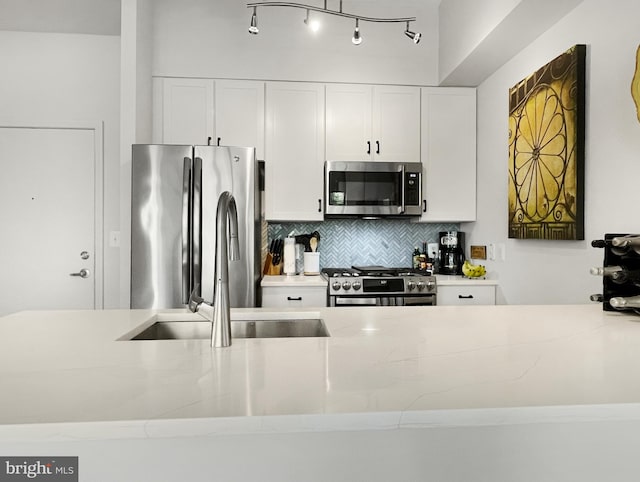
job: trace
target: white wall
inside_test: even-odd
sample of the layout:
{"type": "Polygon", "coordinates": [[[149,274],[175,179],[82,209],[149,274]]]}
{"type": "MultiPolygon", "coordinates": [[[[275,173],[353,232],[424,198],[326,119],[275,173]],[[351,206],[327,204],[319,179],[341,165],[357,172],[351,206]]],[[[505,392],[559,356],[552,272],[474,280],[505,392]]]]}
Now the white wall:
{"type": "Polygon", "coordinates": [[[439,10],[440,20],[439,57],[439,72],[441,85],[459,85],[476,86],[485,80],[495,71],[579,4],[583,0],[484,0],[480,2],[473,0],[442,0],[439,10]]]}
{"type": "Polygon", "coordinates": [[[440,79],[445,78],[468,57],[487,35],[489,35],[522,0],[485,0],[481,2],[474,0],[443,0],[439,7],[439,69],[440,79]]]}
{"type": "Polygon", "coordinates": [[[105,284],[104,303],[106,308],[119,306],[119,251],[115,248],[109,248],[106,237],[110,231],[119,229],[119,54],[120,42],[117,36],[39,33],[0,31],[0,63],[2,70],[0,77],[0,115],[7,119],[15,119],[27,122],[56,121],[79,121],[104,122],[104,266],[105,284]]]}
{"type": "Polygon", "coordinates": [[[130,231],[131,153],[131,145],[138,143],[151,143],[152,119],[152,30],[152,0],[121,0],[121,56],[120,139],[120,231],[121,235],[120,260],[120,278],[119,282],[120,300],[119,306],[125,308],[130,306],[130,256],[131,252],[130,239],[130,231]]]}
{"type": "MultiPolygon", "coordinates": [[[[403,34],[406,24],[361,23],[359,28],[364,42],[356,47],[350,42],[356,22],[350,19],[317,14],[323,21],[323,29],[315,35],[310,34],[304,24],[305,11],[300,9],[273,7],[257,9],[259,34],[255,36],[247,33],[252,10],[245,7],[247,3],[234,0],[154,0],[154,76],[175,76],[331,82],[338,81],[349,82],[413,84],[437,85],[437,55],[438,35],[437,0],[400,0],[378,4],[362,0],[344,1],[343,11],[373,17],[418,17],[411,25],[412,30],[422,32],[423,38],[419,44],[414,44],[403,34]]],[[[332,0],[327,3],[330,9],[337,10],[339,1],[332,0]]]]}
{"type": "Polygon", "coordinates": [[[635,0],[616,0],[614,9],[611,2],[585,0],[579,6],[480,85],[478,91],[478,189],[477,222],[461,225],[462,230],[468,232],[468,244],[504,243],[506,247],[506,261],[486,262],[491,275],[499,277],[498,301],[507,304],[540,303],[587,303],[590,294],[601,292],[601,280],[589,274],[589,267],[602,264],[602,251],[591,247],[590,240],[602,237],[605,232],[640,232],[640,218],[635,195],[640,177],[640,127],[630,93],[630,84],[635,66],[635,55],[640,39],[637,20],[640,16],[640,4],[635,0]],[[585,206],[585,241],[544,241],[507,239],[507,189],[508,155],[507,147],[508,89],[576,43],[587,44],[587,58],[585,206]]]}

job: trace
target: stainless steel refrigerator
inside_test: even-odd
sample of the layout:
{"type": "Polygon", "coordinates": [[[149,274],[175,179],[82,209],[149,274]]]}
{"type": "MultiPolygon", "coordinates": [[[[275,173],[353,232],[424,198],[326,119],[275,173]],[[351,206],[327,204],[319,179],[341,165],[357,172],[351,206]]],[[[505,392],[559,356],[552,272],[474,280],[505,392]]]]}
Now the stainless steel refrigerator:
{"type": "Polygon", "coordinates": [[[219,196],[225,191],[231,192],[236,201],[241,259],[229,262],[230,307],[251,307],[259,305],[261,230],[261,216],[258,171],[254,148],[175,145],[132,145],[131,275],[131,308],[178,308],[186,305],[192,290],[197,289],[199,295],[209,302],[214,301],[214,264],[216,240],[216,209],[219,196]]]}

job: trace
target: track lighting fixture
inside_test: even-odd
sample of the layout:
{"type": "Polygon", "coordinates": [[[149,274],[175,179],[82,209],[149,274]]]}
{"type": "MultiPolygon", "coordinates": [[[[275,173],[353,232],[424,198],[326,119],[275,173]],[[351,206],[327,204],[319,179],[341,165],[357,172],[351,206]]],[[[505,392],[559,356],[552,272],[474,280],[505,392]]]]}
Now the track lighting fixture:
{"type": "Polygon", "coordinates": [[[360,36],[359,29],[359,19],[356,19],[356,21],[354,33],[352,39],[352,43],[355,45],[360,45],[362,42],[362,37],[360,36]]]}
{"type": "Polygon", "coordinates": [[[249,29],[250,34],[257,34],[258,32],[256,11],[258,6],[263,7],[285,7],[306,9],[306,16],[304,23],[310,27],[314,32],[318,30],[319,26],[319,22],[310,20],[310,11],[318,12],[330,15],[355,19],[356,23],[355,30],[352,39],[353,45],[358,45],[363,41],[359,31],[359,21],[367,22],[390,23],[401,23],[406,22],[405,35],[409,37],[416,45],[420,40],[422,35],[418,32],[413,32],[409,30],[409,25],[411,21],[415,21],[416,17],[400,18],[384,18],[368,17],[346,13],[342,9],[342,0],[340,0],[339,6],[339,10],[332,10],[327,8],[327,0],[324,0],[324,7],[318,7],[292,2],[280,2],[272,1],[248,3],[246,8],[253,8],[253,12],[249,29]]]}
{"type": "Polygon", "coordinates": [[[253,10],[253,14],[252,14],[250,26],[248,30],[250,34],[256,35],[260,32],[259,31],[257,24],[257,9],[254,5],[253,10]]]}
{"type": "Polygon", "coordinates": [[[320,28],[320,23],[316,20],[312,20],[310,17],[310,13],[308,9],[307,10],[306,17],[304,21],[305,25],[310,28],[313,33],[317,32],[320,28]]]}
{"type": "Polygon", "coordinates": [[[409,30],[409,21],[407,21],[405,33],[405,35],[411,39],[412,39],[415,44],[419,43],[419,42],[421,38],[421,33],[419,33],[413,32],[409,30]]]}

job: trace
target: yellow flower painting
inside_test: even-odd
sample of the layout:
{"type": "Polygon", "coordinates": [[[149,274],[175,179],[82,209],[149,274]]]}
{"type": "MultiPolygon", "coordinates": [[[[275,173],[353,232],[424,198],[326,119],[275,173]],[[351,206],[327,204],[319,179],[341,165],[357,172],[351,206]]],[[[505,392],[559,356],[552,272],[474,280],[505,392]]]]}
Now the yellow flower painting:
{"type": "Polygon", "coordinates": [[[586,46],[576,45],[510,89],[509,94],[509,237],[523,239],[584,240],[584,180],[585,68],[586,46]]]}
{"type": "Polygon", "coordinates": [[[631,94],[636,107],[638,121],[640,121],[640,45],[636,52],[635,68],[634,73],[632,80],[631,87],[631,94]]]}

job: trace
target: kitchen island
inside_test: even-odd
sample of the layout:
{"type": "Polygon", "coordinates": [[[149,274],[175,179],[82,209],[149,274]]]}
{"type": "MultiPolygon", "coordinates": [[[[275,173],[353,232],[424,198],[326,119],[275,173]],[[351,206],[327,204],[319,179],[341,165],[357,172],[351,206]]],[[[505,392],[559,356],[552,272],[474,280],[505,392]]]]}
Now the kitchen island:
{"type": "Polygon", "coordinates": [[[308,338],[236,339],[230,348],[212,349],[207,340],[126,340],[131,334],[163,317],[190,319],[200,316],[178,310],[160,313],[144,310],[24,312],[0,318],[0,456],[37,454],[80,455],[81,480],[138,480],[142,473],[150,480],[211,480],[214,472],[222,480],[438,480],[631,480],[640,469],[636,455],[640,434],[640,316],[603,312],[599,304],[569,306],[381,307],[296,310],[237,309],[231,315],[237,319],[318,317],[324,320],[331,337],[308,338]]]}

